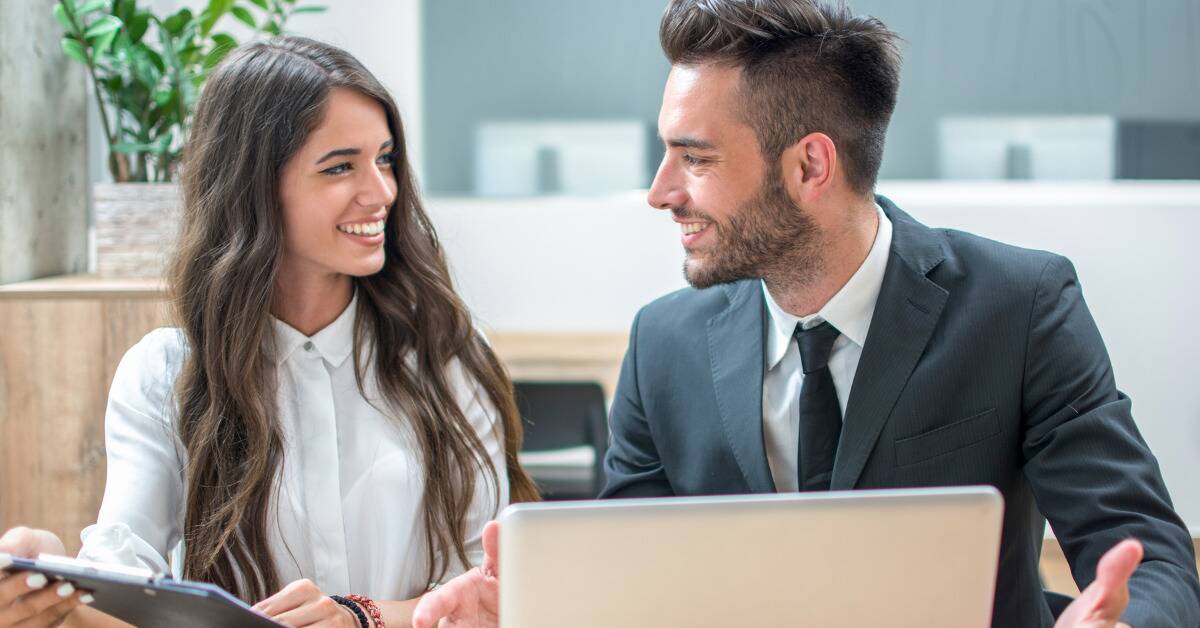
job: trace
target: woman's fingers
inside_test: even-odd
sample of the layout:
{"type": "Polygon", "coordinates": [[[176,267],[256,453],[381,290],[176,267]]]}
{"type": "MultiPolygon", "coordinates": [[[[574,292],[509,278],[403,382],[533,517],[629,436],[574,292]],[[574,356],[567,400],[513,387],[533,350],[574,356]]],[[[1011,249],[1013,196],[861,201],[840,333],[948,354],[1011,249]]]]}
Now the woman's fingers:
{"type": "Polygon", "coordinates": [[[39,589],[45,586],[45,577],[35,578],[35,574],[28,572],[18,572],[13,574],[6,574],[0,581],[0,607],[5,607],[18,598],[32,590],[39,589]]]}
{"type": "Polygon", "coordinates": [[[37,554],[37,537],[32,529],[22,526],[7,530],[0,538],[0,552],[22,558],[35,558],[37,554]]]}
{"type": "Polygon", "coordinates": [[[350,612],[336,602],[325,596],[310,600],[300,607],[272,618],[277,621],[286,625],[299,627],[322,626],[337,626],[339,621],[350,612]]]}
{"type": "Polygon", "coordinates": [[[6,578],[3,584],[11,591],[25,591],[0,608],[0,625],[28,627],[41,626],[52,626],[79,604],[81,595],[70,582],[48,582],[43,574],[20,573],[6,578]]]}
{"type": "Polygon", "coordinates": [[[5,576],[0,582],[0,625],[6,625],[19,621],[32,613],[26,609],[22,598],[31,592],[40,590],[47,586],[48,580],[44,575],[28,572],[19,572],[5,576]]]}
{"type": "Polygon", "coordinates": [[[271,617],[276,618],[283,614],[293,610],[299,608],[307,602],[316,598],[325,597],[317,586],[308,579],[294,581],[286,586],[277,593],[266,599],[256,604],[253,608],[271,617]]]}
{"type": "Polygon", "coordinates": [[[0,553],[8,554],[24,558],[36,558],[39,553],[56,554],[65,554],[65,549],[60,539],[49,531],[18,526],[7,531],[0,538],[0,553]]]}
{"type": "MultiPolygon", "coordinates": [[[[75,608],[81,604],[81,598],[83,594],[76,592],[65,598],[56,598],[58,601],[40,612],[36,615],[16,624],[13,628],[46,628],[59,626],[75,608]]],[[[39,592],[39,596],[47,592],[39,592]]]]}

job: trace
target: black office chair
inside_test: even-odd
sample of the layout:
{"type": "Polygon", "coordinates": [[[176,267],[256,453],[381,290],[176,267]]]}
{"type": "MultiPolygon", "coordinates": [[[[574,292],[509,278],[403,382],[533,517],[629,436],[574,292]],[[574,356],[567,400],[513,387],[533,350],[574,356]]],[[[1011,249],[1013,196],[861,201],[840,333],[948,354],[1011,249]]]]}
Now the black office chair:
{"type": "Polygon", "coordinates": [[[514,382],[516,400],[524,425],[523,465],[537,484],[546,500],[588,499],[596,497],[603,487],[604,478],[602,463],[609,442],[604,393],[600,385],[592,382],[514,382]],[[586,455],[585,446],[593,451],[589,461],[586,455]]]}
{"type": "Polygon", "coordinates": [[[1055,592],[1047,590],[1043,590],[1044,595],[1053,617],[1057,620],[1063,612],[1075,599],[1065,594],[1055,592]]]}

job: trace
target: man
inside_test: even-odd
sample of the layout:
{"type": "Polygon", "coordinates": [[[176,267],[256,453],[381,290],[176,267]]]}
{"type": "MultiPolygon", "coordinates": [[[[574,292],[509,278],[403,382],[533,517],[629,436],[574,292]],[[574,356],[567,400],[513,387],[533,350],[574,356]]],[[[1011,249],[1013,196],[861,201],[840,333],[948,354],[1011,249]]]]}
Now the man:
{"type": "MultiPolygon", "coordinates": [[[[1050,626],[1054,621],[1039,584],[1037,568],[1044,521],[1049,519],[1085,592],[1058,620],[1059,626],[1195,626],[1200,624],[1200,592],[1190,535],[1174,512],[1156,463],[1132,420],[1129,399],[1116,389],[1110,363],[1069,261],[1053,254],[1019,249],[960,232],[930,229],[873,193],[887,127],[897,96],[900,60],[895,35],[878,21],[812,0],[672,0],[662,21],[661,43],[672,64],[658,126],[667,150],[649,195],[650,205],[670,212],[681,226],[688,288],[645,306],[635,319],[613,406],[604,498],[986,484],[1001,490],[1006,504],[993,625],[1008,627],[1050,626]]],[[[427,598],[414,619],[445,615],[472,626],[490,606],[496,580],[476,571],[427,598]]]]}

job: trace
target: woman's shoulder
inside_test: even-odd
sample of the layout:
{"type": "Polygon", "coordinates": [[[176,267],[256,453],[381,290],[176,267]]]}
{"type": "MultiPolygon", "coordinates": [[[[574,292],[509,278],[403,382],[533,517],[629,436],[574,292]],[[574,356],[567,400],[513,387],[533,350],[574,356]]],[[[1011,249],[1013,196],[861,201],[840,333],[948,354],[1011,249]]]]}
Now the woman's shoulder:
{"type": "Polygon", "coordinates": [[[181,364],[187,350],[187,341],[182,329],[174,327],[161,327],[150,331],[140,340],[128,350],[122,360],[122,364],[127,362],[154,367],[181,364]]]}
{"type": "Polygon", "coordinates": [[[166,402],[172,394],[187,351],[187,340],[180,328],[164,327],[152,330],[127,351],[117,367],[110,392],[110,399],[143,399],[159,409],[169,406],[166,402]]]}

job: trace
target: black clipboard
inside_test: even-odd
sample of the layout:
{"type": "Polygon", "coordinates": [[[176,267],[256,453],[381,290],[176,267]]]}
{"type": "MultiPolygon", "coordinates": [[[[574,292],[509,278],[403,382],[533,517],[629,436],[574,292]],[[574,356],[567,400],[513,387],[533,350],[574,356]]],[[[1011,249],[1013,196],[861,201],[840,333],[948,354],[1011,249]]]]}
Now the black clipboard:
{"type": "Polygon", "coordinates": [[[60,558],[32,560],[12,557],[12,564],[3,570],[10,573],[26,571],[44,574],[51,581],[68,581],[77,588],[91,592],[95,599],[89,606],[140,628],[176,627],[181,628],[206,628],[216,626],[235,628],[279,628],[280,624],[252,610],[249,605],[217,586],[204,583],[176,580],[165,576],[139,575],[106,569],[103,565],[60,558]]]}

